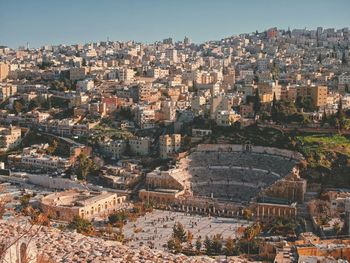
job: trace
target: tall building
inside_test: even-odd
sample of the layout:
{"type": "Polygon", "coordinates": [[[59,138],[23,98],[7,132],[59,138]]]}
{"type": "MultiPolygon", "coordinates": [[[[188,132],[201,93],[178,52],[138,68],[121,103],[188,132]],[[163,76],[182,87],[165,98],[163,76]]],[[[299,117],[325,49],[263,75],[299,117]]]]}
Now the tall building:
{"type": "Polygon", "coordinates": [[[177,50],[175,49],[167,49],[165,53],[165,57],[171,61],[175,63],[177,62],[177,50]]]}
{"type": "Polygon", "coordinates": [[[4,85],[0,85],[0,102],[1,102],[5,100],[11,96],[16,94],[17,92],[17,86],[15,85],[10,84],[6,84],[4,85]]]}
{"type": "Polygon", "coordinates": [[[185,35],[184,41],[184,45],[187,45],[185,46],[190,45],[191,45],[191,39],[186,36],[185,35]]]}
{"type": "Polygon", "coordinates": [[[270,40],[270,38],[274,38],[278,37],[278,31],[276,27],[272,28],[271,28],[267,30],[267,36],[270,40]]]}
{"type": "Polygon", "coordinates": [[[327,86],[299,86],[301,87],[297,87],[297,96],[300,96],[304,98],[307,97],[311,98],[314,106],[317,107],[323,106],[327,104],[328,90],[327,86]]]}
{"type": "Polygon", "coordinates": [[[167,44],[172,45],[173,43],[173,39],[169,37],[169,38],[165,39],[164,38],[162,42],[164,43],[162,44],[167,44]]]}
{"type": "Polygon", "coordinates": [[[9,65],[4,63],[0,63],[0,81],[2,81],[7,78],[8,75],[10,70],[9,65]]]}
{"type": "Polygon", "coordinates": [[[163,159],[169,158],[171,155],[179,151],[179,150],[181,146],[181,134],[173,134],[171,135],[164,135],[160,136],[159,140],[160,150],[160,157],[163,159]]]}
{"type": "Polygon", "coordinates": [[[314,103],[314,106],[318,107],[323,106],[327,104],[327,95],[328,91],[327,86],[317,86],[313,87],[310,87],[310,94],[312,99],[314,103]]]}
{"type": "Polygon", "coordinates": [[[150,98],[151,93],[152,89],[150,85],[144,84],[140,84],[130,87],[130,96],[133,100],[136,103],[149,100],[150,98]]]}
{"type": "Polygon", "coordinates": [[[124,68],[122,68],[117,71],[118,73],[118,77],[119,81],[129,81],[133,79],[135,74],[134,70],[132,69],[124,68]]]}

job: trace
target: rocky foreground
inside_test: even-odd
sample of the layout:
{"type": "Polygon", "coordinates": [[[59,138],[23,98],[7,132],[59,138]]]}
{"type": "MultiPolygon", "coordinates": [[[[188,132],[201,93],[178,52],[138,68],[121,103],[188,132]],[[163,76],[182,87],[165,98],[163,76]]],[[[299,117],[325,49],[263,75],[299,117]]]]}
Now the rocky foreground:
{"type": "MultiPolygon", "coordinates": [[[[26,243],[29,249],[37,255],[50,260],[55,263],[64,262],[89,262],[93,263],[106,262],[153,262],[187,262],[191,263],[204,262],[217,262],[219,261],[206,257],[189,257],[180,254],[176,255],[166,252],[152,249],[145,247],[133,249],[114,241],[106,241],[98,238],[88,237],[81,234],[62,231],[52,228],[33,226],[23,222],[16,222],[0,221],[0,244],[7,246],[12,243],[14,248],[17,243],[26,243]],[[19,238],[18,242],[13,242],[19,238]]],[[[247,262],[243,259],[233,258],[227,262],[247,262]]]]}

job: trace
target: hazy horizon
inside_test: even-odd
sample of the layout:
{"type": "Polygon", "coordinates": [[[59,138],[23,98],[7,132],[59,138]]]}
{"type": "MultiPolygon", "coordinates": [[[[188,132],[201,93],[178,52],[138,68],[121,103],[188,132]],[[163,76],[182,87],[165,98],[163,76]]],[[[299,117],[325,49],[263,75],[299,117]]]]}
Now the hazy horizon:
{"type": "Polygon", "coordinates": [[[62,0],[58,2],[39,0],[35,1],[13,0],[2,0],[0,4],[0,14],[3,19],[0,28],[0,44],[14,48],[25,46],[28,41],[30,47],[40,47],[46,45],[72,44],[105,41],[108,36],[111,41],[123,41],[132,40],[144,43],[151,43],[170,37],[177,41],[182,40],[186,35],[196,43],[200,43],[211,40],[218,40],[229,36],[266,30],[271,27],[286,29],[290,27],[291,29],[300,28],[315,29],[319,26],[326,28],[333,27],[338,29],[350,26],[350,1],[345,0],[325,1],[318,1],[314,0],[306,1],[297,0],[292,2],[285,2],[281,6],[281,1],[273,0],[262,1],[254,0],[248,2],[220,0],[213,2],[208,0],[174,1],[151,0],[147,1],[135,0],[125,0],[115,1],[107,0],[98,2],[93,0],[88,1],[78,0],[74,1],[62,0]]]}

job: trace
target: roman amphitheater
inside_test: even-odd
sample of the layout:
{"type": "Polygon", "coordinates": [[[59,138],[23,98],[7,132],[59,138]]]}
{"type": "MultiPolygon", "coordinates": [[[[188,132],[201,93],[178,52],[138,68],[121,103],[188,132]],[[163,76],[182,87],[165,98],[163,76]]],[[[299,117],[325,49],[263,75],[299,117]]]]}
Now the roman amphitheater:
{"type": "Polygon", "coordinates": [[[140,192],[141,199],[146,200],[150,199],[162,203],[182,203],[188,205],[192,199],[192,204],[200,202],[222,204],[247,204],[258,200],[271,198],[287,200],[291,202],[303,202],[304,195],[306,188],[306,181],[300,178],[298,165],[304,157],[299,153],[282,149],[258,146],[252,146],[248,143],[243,145],[215,144],[200,144],[185,157],[179,160],[175,168],[165,171],[156,170],[147,174],[146,181],[148,188],[140,192]]]}

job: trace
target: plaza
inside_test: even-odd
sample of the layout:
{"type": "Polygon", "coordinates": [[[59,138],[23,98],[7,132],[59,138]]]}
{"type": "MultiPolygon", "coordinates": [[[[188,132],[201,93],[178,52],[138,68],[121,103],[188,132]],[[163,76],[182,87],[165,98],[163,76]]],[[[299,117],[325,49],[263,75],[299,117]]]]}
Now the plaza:
{"type": "Polygon", "coordinates": [[[125,236],[125,240],[129,240],[128,246],[136,248],[142,246],[146,246],[157,249],[164,249],[164,246],[171,237],[173,232],[172,228],[176,222],[180,222],[186,230],[192,231],[193,236],[193,244],[197,238],[201,237],[202,242],[205,238],[205,236],[211,236],[217,234],[221,234],[224,239],[230,236],[234,239],[237,235],[237,229],[248,226],[250,223],[246,220],[234,218],[206,217],[199,215],[193,215],[186,213],[169,211],[155,210],[151,213],[148,213],[144,216],[138,218],[136,222],[128,222],[124,227],[123,232],[125,236]]]}

